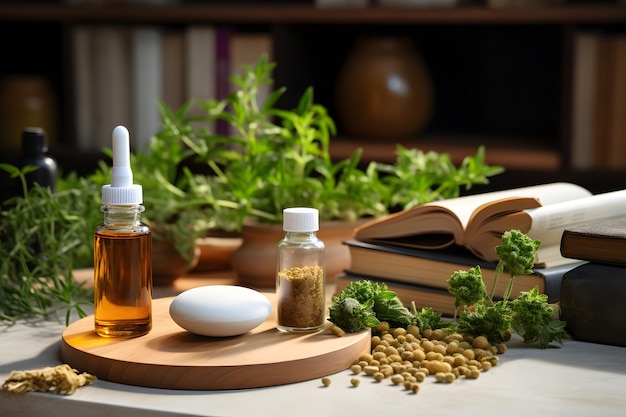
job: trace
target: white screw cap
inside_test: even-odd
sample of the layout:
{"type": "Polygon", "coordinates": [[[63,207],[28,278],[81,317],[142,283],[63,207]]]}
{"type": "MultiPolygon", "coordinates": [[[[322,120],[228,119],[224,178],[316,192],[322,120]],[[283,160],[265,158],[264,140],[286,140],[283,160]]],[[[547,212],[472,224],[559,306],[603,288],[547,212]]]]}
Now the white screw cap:
{"type": "Polygon", "coordinates": [[[290,232],[313,232],[319,230],[319,213],[317,209],[313,208],[295,207],[297,208],[288,208],[283,210],[283,230],[290,232]]]}

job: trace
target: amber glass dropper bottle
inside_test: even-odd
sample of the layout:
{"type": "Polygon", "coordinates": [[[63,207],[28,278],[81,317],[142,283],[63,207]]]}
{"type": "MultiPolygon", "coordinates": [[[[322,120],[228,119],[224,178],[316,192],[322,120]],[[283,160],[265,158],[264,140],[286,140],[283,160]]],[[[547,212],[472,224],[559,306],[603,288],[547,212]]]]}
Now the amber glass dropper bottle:
{"type": "Polygon", "coordinates": [[[111,184],[102,187],[102,211],[104,215],[104,222],[96,228],[94,239],[94,304],[95,330],[98,335],[106,337],[133,337],[147,334],[152,328],[152,290],[151,233],[149,227],[141,222],[141,214],[144,210],[141,185],[133,184],[133,176],[130,164],[129,130],[122,126],[117,126],[113,131],[112,139],[113,151],[113,166],[111,174],[111,184]]]}

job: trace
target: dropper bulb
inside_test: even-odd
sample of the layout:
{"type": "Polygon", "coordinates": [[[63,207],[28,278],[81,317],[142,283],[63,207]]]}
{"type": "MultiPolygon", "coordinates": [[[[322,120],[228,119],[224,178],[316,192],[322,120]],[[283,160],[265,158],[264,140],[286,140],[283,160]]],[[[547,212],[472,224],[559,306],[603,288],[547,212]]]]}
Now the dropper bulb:
{"type": "Polygon", "coordinates": [[[130,143],[128,130],[123,126],[118,126],[113,129],[112,137],[113,165],[111,175],[111,187],[127,187],[133,185],[133,176],[130,164],[130,143]]]}
{"type": "Polygon", "coordinates": [[[123,126],[118,126],[113,129],[112,138],[113,162],[110,179],[112,183],[102,187],[102,200],[104,205],[135,205],[143,203],[142,188],[140,184],[133,184],[133,174],[130,165],[130,143],[128,130],[123,126]]]}

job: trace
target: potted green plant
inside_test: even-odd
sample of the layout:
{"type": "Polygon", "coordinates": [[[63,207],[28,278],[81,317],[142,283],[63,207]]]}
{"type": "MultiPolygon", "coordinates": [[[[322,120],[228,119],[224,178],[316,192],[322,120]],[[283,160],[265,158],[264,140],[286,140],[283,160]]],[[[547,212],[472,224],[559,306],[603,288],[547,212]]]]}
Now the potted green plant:
{"type": "MultiPolygon", "coordinates": [[[[283,110],[276,105],[285,91],[285,87],[275,88],[264,103],[258,103],[258,91],[262,85],[274,83],[270,76],[275,65],[262,56],[256,65],[244,66],[241,74],[233,75],[230,80],[237,88],[223,100],[198,101],[198,106],[203,112],[199,115],[190,115],[190,103],[174,113],[162,106],[163,130],[156,136],[176,138],[194,153],[194,159],[205,166],[205,173],[196,177],[196,181],[215,200],[233,204],[216,217],[216,226],[243,231],[244,242],[240,251],[247,245],[246,231],[258,224],[273,225],[272,245],[262,254],[256,245],[253,251],[256,255],[249,277],[247,272],[238,271],[239,277],[249,284],[274,285],[274,258],[272,254],[282,220],[282,210],[287,207],[306,206],[318,208],[322,222],[358,221],[434,200],[459,196],[461,188],[488,182],[488,177],[501,172],[503,168],[485,165],[484,149],[480,148],[475,156],[468,156],[459,167],[454,166],[448,155],[397,147],[398,157],[395,164],[370,162],[365,169],[361,169],[361,150],[356,150],[350,158],[334,162],[329,151],[330,138],[336,133],[335,124],[325,108],[314,102],[312,87],[305,90],[295,110],[283,110]],[[220,121],[227,123],[230,129],[229,134],[220,134],[210,128],[220,121]],[[265,273],[260,265],[265,262],[265,273]]],[[[340,250],[340,241],[349,237],[356,224],[350,223],[348,230],[337,239],[338,243],[330,253],[340,250]]],[[[346,266],[344,261],[334,270],[328,270],[329,277],[346,266]]],[[[235,268],[241,267],[243,259],[236,254],[235,268]]],[[[328,244],[322,224],[319,236],[328,244]]]]}

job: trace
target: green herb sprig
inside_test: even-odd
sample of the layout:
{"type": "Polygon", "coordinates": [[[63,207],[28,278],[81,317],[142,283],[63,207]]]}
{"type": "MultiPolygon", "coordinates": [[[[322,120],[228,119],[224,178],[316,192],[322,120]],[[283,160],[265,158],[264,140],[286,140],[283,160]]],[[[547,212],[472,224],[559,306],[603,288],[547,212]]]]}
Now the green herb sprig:
{"type": "Polygon", "coordinates": [[[557,305],[548,303],[548,297],[544,294],[539,293],[537,287],[535,287],[529,291],[523,293],[511,303],[512,313],[512,327],[515,332],[521,336],[525,342],[529,342],[538,341],[539,345],[544,348],[554,341],[562,345],[563,340],[567,338],[567,333],[565,329],[566,322],[558,319],[559,309],[557,305]]]}
{"type": "Polygon", "coordinates": [[[518,230],[510,230],[503,233],[501,245],[496,246],[496,252],[500,258],[497,266],[493,287],[488,296],[479,267],[453,273],[448,282],[449,292],[455,296],[455,306],[461,310],[458,321],[458,331],[475,336],[485,335],[491,343],[497,344],[508,340],[512,332],[519,334],[527,342],[538,341],[541,348],[547,348],[551,342],[562,343],[568,336],[565,330],[565,323],[557,318],[558,306],[548,304],[548,297],[544,294],[540,294],[536,286],[530,291],[521,293],[516,299],[510,300],[513,281],[531,273],[537,251],[541,244],[540,240],[535,240],[518,230]],[[498,277],[506,270],[509,274],[509,281],[502,300],[493,300],[498,277]]]}
{"type": "Polygon", "coordinates": [[[405,307],[395,292],[389,290],[386,284],[373,282],[368,280],[361,280],[352,282],[337,295],[332,298],[333,302],[329,310],[329,321],[340,327],[347,332],[355,332],[377,326],[383,320],[393,326],[407,327],[412,324],[417,324],[422,329],[448,327],[449,323],[441,320],[441,313],[434,312],[431,308],[423,308],[418,311],[413,304],[411,311],[405,307]]]}
{"type": "MultiPolygon", "coordinates": [[[[337,302],[341,302],[346,299],[353,299],[365,306],[369,306],[375,317],[380,321],[385,321],[407,327],[412,321],[413,317],[405,307],[397,296],[395,292],[389,290],[385,284],[366,281],[356,281],[352,283],[334,299],[337,302]]],[[[331,308],[330,313],[330,318],[336,325],[341,316],[337,312],[331,308]]]]}
{"type": "Polygon", "coordinates": [[[65,320],[68,325],[73,310],[81,317],[86,315],[85,308],[92,304],[93,297],[92,292],[74,279],[72,272],[75,267],[83,266],[86,254],[94,256],[89,242],[93,240],[89,223],[82,214],[84,206],[90,203],[83,198],[79,189],[53,191],[37,184],[27,190],[25,176],[33,167],[18,168],[7,164],[1,164],[0,168],[9,173],[11,177],[21,182],[24,193],[23,197],[15,197],[3,203],[0,215],[0,257],[3,261],[0,267],[0,322],[13,325],[18,319],[57,316],[65,309],[65,320]]]}
{"type": "Polygon", "coordinates": [[[470,306],[488,297],[486,288],[482,278],[482,272],[480,266],[476,266],[465,271],[461,270],[453,272],[448,281],[448,291],[455,296],[455,306],[457,311],[461,307],[470,306]]]}
{"type": "Polygon", "coordinates": [[[500,259],[496,268],[496,275],[494,281],[493,287],[490,294],[490,298],[493,299],[498,278],[505,268],[509,271],[510,277],[507,288],[503,296],[504,301],[509,299],[511,292],[513,282],[516,276],[528,275],[533,273],[532,268],[534,264],[537,251],[541,244],[540,240],[534,240],[518,230],[511,230],[504,233],[502,237],[502,243],[495,248],[496,253],[500,259]]]}

